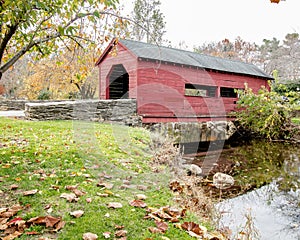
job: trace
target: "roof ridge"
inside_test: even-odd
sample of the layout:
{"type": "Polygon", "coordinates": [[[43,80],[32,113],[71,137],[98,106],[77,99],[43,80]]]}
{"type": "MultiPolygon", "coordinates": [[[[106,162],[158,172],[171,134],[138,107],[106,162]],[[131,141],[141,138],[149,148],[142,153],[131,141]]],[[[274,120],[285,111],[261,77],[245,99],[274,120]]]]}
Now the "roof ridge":
{"type": "Polygon", "coordinates": [[[137,57],[163,61],[173,63],[181,64],[185,65],[217,70],[218,71],[223,71],[233,73],[245,74],[247,75],[258,76],[269,79],[273,79],[273,77],[269,75],[253,63],[245,62],[240,60],[224,58],[186,50],[170,47],[165,46],[161,46],[157,44],[142,42],[134,40],[128,39],[119,39],[120,43],[125,45],[130,51],[134,53],[137,57]]]}
{"type": "Polygon", "coordinates": [[[182,52],[194,54],[213,58],[218,59],[235,62],[251,65],[255,66],[254,64],[249,62],[245,62],[241,60],[235,59],[231,59],[218,56],[215,56],[207,54],[195,52],[190,50],[186,50],[173,47],[163,46],[157,44],[149,43],[144,42],[130,39],[119,39],[121,40],[134,42],[138,44],[141,44],[153,46],[160,48],[164,48],[170,50],[180,51],[182,52]]]}

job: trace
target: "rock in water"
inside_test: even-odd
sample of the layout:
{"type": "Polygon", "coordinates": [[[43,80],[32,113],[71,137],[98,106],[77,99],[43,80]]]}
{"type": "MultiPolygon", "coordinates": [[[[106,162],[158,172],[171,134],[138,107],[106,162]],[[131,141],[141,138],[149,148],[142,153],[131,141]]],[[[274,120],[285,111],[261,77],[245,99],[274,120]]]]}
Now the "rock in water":
{"type": "Polygon", "coordinates": [[[217,172],[219,173],[214,174],[213,179],[213,184],[216,188],[221,189],[227,189],[234,185],[234,178],[231,176],[223,173],[217,172]]]}

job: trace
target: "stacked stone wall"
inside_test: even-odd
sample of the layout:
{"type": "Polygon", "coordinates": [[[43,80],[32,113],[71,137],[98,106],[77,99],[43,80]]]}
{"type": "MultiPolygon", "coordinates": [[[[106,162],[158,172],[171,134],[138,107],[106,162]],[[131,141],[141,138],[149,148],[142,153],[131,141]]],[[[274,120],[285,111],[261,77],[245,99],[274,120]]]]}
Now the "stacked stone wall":
{"type": "Polygon", "coordinates": [[[73,101],[51,102],[44,102],[40,103],[32,102],[25,104],[25,115],[27,119],[32,120],[82,120],[99,122],[108,121],[123,123],[127,125],[137,125],[141,123],[136,113],[136,99],[121,99],[119,100],[91,100],[73,101]]]}

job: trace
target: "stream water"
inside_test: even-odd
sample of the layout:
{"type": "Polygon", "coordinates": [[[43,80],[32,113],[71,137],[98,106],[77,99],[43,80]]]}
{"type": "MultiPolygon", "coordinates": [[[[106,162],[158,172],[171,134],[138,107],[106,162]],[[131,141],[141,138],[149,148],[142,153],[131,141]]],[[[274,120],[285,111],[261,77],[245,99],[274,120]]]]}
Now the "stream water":
{"type": "Polygon", "coordinates": [[[239,196],[221,201],[215,206],[220,214],[218,220],[220,228],[228,228],[231,232],[231,239],[250,239],[273,240],[289,240],[300,239],[300,150],[297,146],[278,143],[252,142],[253,143],[235,148],[233,152],[222,154],[220,158],[226,159],[231,161],[236,165],[229,174],[236,176],[237,184],[257,184],[258,188],[239,196]]]}

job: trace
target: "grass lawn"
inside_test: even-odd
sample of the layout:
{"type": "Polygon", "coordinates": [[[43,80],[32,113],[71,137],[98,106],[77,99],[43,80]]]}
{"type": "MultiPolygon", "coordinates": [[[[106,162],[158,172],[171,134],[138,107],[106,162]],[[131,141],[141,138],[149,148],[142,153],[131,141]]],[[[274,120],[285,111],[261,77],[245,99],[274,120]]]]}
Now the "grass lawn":
{"type": "Polygon", "coordinates": [[[300,126],[300,118],[292,118],[292,122],[295,124],[299,124],[300,126]]]}
{"type": "MultiPolygon", "coordinates": [[[[169,174],[155,174],[151,169],[150,164],[152,157],[149,147],[150,142],[148,133],[145,129],[124,127],[106,124],[65,121],[55,121],[37,122],[0,118],[0,214],[6,211],[14,205],[20,204],[23,209],[10,217],[8,221],[20,217],[26,223],[26,227],[18,239],[77,239],[82,239],[83,234],[89,232],[97,234],[100,239],[116,239],[188,239],[195,239],[174,223],[167,222],[168,228],[162,233],[148,230],[158,226],[153,219],[143,219],[149,208],[159,208],[163,206],[174,206],[180,209],[173,200],[174,196],[167,186],[170,180],[169,174]],[[38,223],[27,225],[28,220],[37,217],[50,216],[61,219],[66,224],[61,229],[53,227],[48,221],[48,228],[38,223]],[[137,203],[147,203],[147,208],[130,206],[129,202],[135,199],[137,194],[144,194],[147,198],[137,203]],[[83,215],[77,218],[69,214],[77,210],[83,210],[83,215]],[[119,203],[122,205],[119,209],[114,203],[119,203]]],[[[188,213],[180,222],[194,221],[200,224],[199,220],[193,215],[188,213]]],[[[4,223],[0,221],[0,238],[7,235],[2,228],[4,223]]],[[[13,226],[13,222],[9,222],[13,226]]]]}

